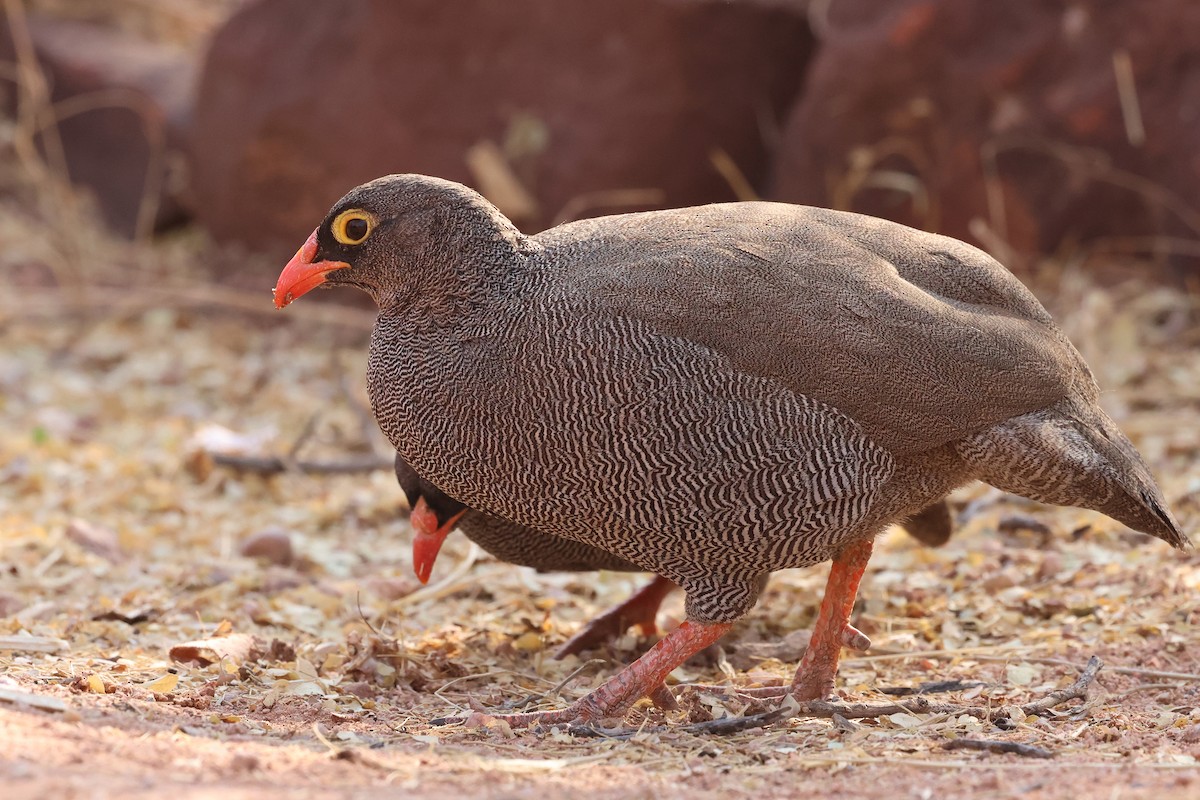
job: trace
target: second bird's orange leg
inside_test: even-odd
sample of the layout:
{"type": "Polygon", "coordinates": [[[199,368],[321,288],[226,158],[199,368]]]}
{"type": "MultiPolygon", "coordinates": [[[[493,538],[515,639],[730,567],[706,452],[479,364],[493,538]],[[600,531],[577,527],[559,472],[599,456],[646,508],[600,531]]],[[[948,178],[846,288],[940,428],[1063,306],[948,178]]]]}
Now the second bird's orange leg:
{"type": "Polygon", "coordinates": [[[515,726],[524,726],[536,724],[585,723],[624,715],[641,697],[661,694],[664,690],[663,682],[672,671],[693,655],[714,643],[730,629],[732,623],[701,623],[685,621],[676,629],[668,634],[641,657],[596,689],[561,711],[537,712],[495,716],[515,726]]]}
{"type": "Polygon", "coordinates": [[[873,541],[868,539],[850,545],[834,559],[811,638],[792,684],[791,693],[800,701],[822,699],[832,694],[842,646],[858,650],[870,648],[870,640],[849,623],[859,584],[873,550],[873,541]]]}
{"type": "Polygon", "coordinates": [[[658,610],[666,596],[677,587],[672,581],[657,575],[655,579],[623,602],[595,618],[558,649],[553,658],[560,659],[601,645],[620,636],[631,627],[637,626],[643,636],[653,636],[657,631],[656,619],[658,610]]]}

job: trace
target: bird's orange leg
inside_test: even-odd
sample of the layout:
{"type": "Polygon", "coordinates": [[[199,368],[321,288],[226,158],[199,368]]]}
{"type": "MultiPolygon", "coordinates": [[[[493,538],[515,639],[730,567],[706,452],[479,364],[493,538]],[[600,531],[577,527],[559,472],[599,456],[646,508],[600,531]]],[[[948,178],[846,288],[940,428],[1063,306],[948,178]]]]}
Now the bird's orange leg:
{"type": "Polygon", "coordinates": [[[664,690],[663,682],[672,671],[693,655],[714,643],[730,629],[732,623],[701,623],[685,621],[637,660],[596,689],[560,711],[537,712],[495,716],[514,726],[525,726],[537,724],[585,723],[623,716],[641,697],[660,695],[664,690]]]}
{"type": "Polygon", "coordinates": [[[554,655],[555,660],[597,647],[620,636],[631,627],[637,626],[643,636],[653,636],[657,631],[656,617],[659,609],[666,596],[677,587],[672,581],[657,575],[654,580],[627,599],[594,619],[562,645],[554,655]]]}
{"type": "Polygon", "coordinates": [[[870,648],[870,639],[848,623],[859,585],[872,552],[873,541],[868,539],[850,545],[834,559],[812,636],[792,683],[791,693],[800,701],[822,699],[832,694],[841,648],[845,646],[858,650],[870,648]]]}

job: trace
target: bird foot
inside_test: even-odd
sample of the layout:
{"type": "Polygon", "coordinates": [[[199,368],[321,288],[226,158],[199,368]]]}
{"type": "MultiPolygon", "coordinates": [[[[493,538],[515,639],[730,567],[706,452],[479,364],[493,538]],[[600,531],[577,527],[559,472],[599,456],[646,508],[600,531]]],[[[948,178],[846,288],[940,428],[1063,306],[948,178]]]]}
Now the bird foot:
{"type": "MultiPolygon", "coordinates": [[[[624,716],[641,697],[648,696],[656,705],[670,709],[676,707],[675,700],[663,683],[667,675],[694,654],[714,643],[731,627],[731,623],[704,623],[684,622],[633,663],[598,687],[566,708],[559,710],[498,715],[486,715],[493,719],[506,722],[512,727],[545,726],[563,724],[590,724],[624,716]]],[[[466,721],[460,718],[435,720],[433,724],[446,724],[466,721]]]]}
{"type": "Polygon", "coordinates": [[[674,583],[662,577],[656,577],[653,581],[626,600],[595,618],[559,648],[553,657],[557,660],[600,646],[619,637],[627,630],[634,626],[638,627],[643,636],[650,637],[657,633],[656,616],[663,600],[675,587],[674,583]]]}
{"type": "MultiPolygon", "coordinates": [[[[685,684],[678,688],[699,692],[705,692],[715,694],[734,694],[744,697],[766,700],[781,700],[795,688],[784,686],[742,687],[702,684],[685,684]]],[[[846,623],[837,638],[840,646],[859,651],[867,650],[871,645],[870,639],[851,624],[846,623]]],[[[831,674],[819,682],[828,685],[828,689],[822,697],[797,698],[798,700],[811,699],[827,699],[833,695],[833,678],[831,674]]],[[[802,669],[807,672],[811,671],[811,665],[806,669],[803,659],[798,669],[797,682],[802,669]]],[[[809,652],[806,648],[805,658],[809,652]]]]}

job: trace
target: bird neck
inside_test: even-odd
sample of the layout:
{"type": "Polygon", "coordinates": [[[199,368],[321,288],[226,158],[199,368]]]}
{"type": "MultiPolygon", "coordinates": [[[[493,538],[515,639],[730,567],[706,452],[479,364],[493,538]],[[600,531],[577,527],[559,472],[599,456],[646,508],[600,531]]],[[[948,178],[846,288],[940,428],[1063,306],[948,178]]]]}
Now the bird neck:
{"type": "Polygon", "coordinates": [[[432,221],[419,254],[408,254],[413,261],[394,265],[401,274],[382,282],[389,290],[379,292],[374,298],[384,314],[404,317],[410,325],[441,327],[452,323],[474,308],[505,294],[514,277],[527,271],[534,255],[543,248],[525,235],[491,204],[479,197],[477,202],[466,202],[443,208],[432,221]]]}

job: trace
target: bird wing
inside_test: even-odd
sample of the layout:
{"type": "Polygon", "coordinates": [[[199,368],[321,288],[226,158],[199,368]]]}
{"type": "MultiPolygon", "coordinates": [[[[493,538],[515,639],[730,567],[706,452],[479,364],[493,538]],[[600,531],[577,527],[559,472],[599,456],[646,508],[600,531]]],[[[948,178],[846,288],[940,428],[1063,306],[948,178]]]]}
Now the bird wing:
{"type": "Polygon", "coordinates": [[[742,203],[589,220],[549,231],[538,237],[553,261],[555,251],[573,254],[563,261],[565,292],[598,302],[608,314],[633,318],[664,334],[700,343],[721,354],[746,374],[772,378],[797,393],[832,406],[858,423],[869,437],[896,455],[928,450],[1057,401],[1073,389],[1095,391],[1091,376],[1077,353],[1037,300],[1011,273],[981,251],[962,242],[861,215],[774,203],[742,203]],[[596,256],[580,257],[578,242],[587,240],[596,256]]]}

